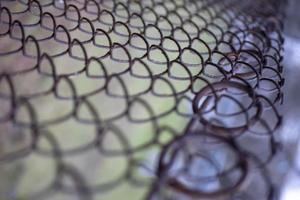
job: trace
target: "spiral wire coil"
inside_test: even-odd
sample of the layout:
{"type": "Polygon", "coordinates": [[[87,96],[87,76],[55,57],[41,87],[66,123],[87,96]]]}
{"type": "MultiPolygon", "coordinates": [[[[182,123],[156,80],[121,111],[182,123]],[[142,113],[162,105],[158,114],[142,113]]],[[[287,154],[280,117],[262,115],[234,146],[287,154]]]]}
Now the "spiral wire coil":
{"type": "MultiPolygon", "coordinates": [[[[282,61],[283,47],[282,26],[284,1],[275,0],[86,0],[1,0],[0,5],[0,129],[5,135],[22,137],[18,144],[0,150],[0,166],[25,160],[34,155],[53,161],[53,174],[49,179],[40,177],[40,182],[33,183],[30,190],[21,194],[11,187],[8,199],[54,199],[54,194],[73,195],[79,199],[106,199],[100,195],[116,191],[124,184],[143,192],[137,199],[244,199],[276,199],[278,186],[273,179],[276,173],[274,161],[281,151],[280,141],[275,133],[282,121],[277,107],[283,102],[282,88],[284,84],[282,61]],[[92,150],[103,160],[124,159],[125,169],[119,174],[96,181],[86,174],[95,174],[81,169],[71,160],[78,155],[89,155],[92,150]],[[71,127],[70,120],[78,125],[90,127],[93,137],[69,148],[62,147],[57,135],[65,135],[63,141],[72,140],[72,133],[62,132],[52,127],[62,126],[71,127]],[[144,142],[132,144],[132,127],[147,126],[147,131],[138,131],[144,142]],[[118,144],[118,148],[113,148],[110,137],[114,137],[118,144]],[[187,123],[181,130],[177,128],[181,121],[187,123]],[[147,158],[142,158],[137,154],[144,154],[147,158]],[[90,84],[87,89],[82,84],[90,84]]],[[[102,168],[101,162],[97,168],[102,168]]]]}

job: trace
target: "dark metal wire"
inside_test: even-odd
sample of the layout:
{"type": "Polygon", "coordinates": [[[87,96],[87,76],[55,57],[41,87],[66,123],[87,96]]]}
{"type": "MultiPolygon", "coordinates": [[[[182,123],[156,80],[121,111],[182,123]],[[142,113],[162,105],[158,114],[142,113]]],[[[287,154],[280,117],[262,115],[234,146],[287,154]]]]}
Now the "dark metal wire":
{"type": "Polygon", "coordinates": [[[281,122],[281,117],[276,107],[283,102],[282,87],[284,83],[282,62],[283,38],[281,37],[284,1],[274,0],[184,0],[180,1],[170,0],[119,0],[48,0],[44,1],[30,0],[1,0],[0,5],[0,94],[1,106],[7,111],[0,114],[0,124],[25,131],[30,140],[27,144],[5,153],[0,153],[0,165],[25,159],[33,153],[55,160],[55,175],[47,187],[23,197],[16,195],[13,199],[44,199],[57,192],[76,195],[81,200],[95,199],[96,194],[115,190],[123,181],[133,186],[147,188],[145,199],[276,199],[276,184],[270,179],[273,175],[269,170],[273,159],[280,151],[280,143],[274,134],[281,122]],[[100,155],[110,158],[121,156],[126,158],[127,168],[122,175],[111,181],[93,185],[87,183],[84,172],[77,171],[75,166],[65,163],[64,158],[88,152],[95,148],[100,155]],[[49,128],[73,119],[77,123],[90,125],[95,128],[95,137],[93,141],[71,149],[63,149],[49,128]],[[138,146],[132,146],[129,141],[130,133],[126,132],[127,127],[121,126],[114,122],[124,119],[133,124],[150,124],[152,128],[144,133],[153,135],[150,140],[138,146]],[[66,112],[41,120],[35,101],[50,96],[54,101],[70,103],[70,109],[66,112]],[[160,148],[155,168],[135,158],[134,154],[154,147],[160,148]],[[179,133],[172,125],[160,125],[162,118],[174,114],[190,121],[184,131],[179,133]],[[84,77],[93,81],[100,86],[91,91],[79,91],[75,84],[78,77],[84,77]],[[148,93],[163,100],[170,99],[169,105],[158,113],[153,107],[153,102],[147,98],[148,93]],[[113,100],[121,100],[126,107],[116,105],[107,116],[100,108],[102,103],[113,100]],[[109,149],[104,137],[110,132],[118,139],[123,149],[109,149]],[[138,91],[132,91],[127,79],[145,80],[146,86],[138,91]],[[47,79],[51,82],[50,87],[36,86],[31,78],[34,73],[37,78],[47,79]],[[136,168],[148,171],[151,175],[146,181],[135,178],[136,168]],[[172,138],[168,143],[161,143],[159,139],[164,132],[168,132],[172,138]],[[70,60],[71,69],[64,72],[60,60],[70,60]],[[146,118],[133,110],[137,104],[147,113],[146,118]],[[38,144],[44,139],[52,148],[46,149],[38,144]],[[90,118],[84,118],[81,114],[82,108],[86,108],[90,118]],[[62,180],[66,175],[74,185],[64,184],[62,180]],[[31,89],[23,92],[18,89],[24,83],[31,89]],[[91,99],[100,94],[104,99],[96,103],[91,99]],[[94,66],[97,66],[98,74],[92,72],[94,66]],[[26,113],[25,117],[18,117],[21,111],[26,113]],[[166,92],[161,92],[160,87],[167,87],[166,92]],[[175,69],[181,69],[181,74],[176,73],[175,69]],[[61,87],[66,87],[68,92],[62,91],[61,87]],[[117,82],[118,88],[110,87],[117,82]],[[143,70],[143,74],[137,72],[138,68],[143,70]],[[182,109],[184,105],[188,105],[189,109],[182,109]],[[180,82],[182,87],[175,87],[180,82]]]}

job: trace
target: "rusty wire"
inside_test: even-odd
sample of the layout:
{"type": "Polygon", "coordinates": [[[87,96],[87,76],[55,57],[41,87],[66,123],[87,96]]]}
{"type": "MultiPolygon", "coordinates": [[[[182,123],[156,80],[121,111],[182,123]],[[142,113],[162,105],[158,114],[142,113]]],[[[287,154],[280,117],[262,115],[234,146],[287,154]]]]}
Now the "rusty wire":
{"type": "Polygon", "coordinates": [[[283,101],[282,87],[284,83],[282,62],[283,40],[281,35],[284,1],[262,0],[165,0],[84,0],[61,1],[53,0],[40,1],[34,0],[1,0],[0,5],[0,98],[2,111],[0,115],[1,131],[10,136],[15,129],[24,132],[22,137],[29,138],[19,146],[0,154],[1,165],[25,159],[33,153],[53,160],[55,171],[53,178],[46,187],[23,196],[15,193],[13,199],[45,199],[57,192],[76,195],[79,199],[100,199],[95,195],[115,190],[124,182],[136,188],[146,188],[143,199],[276,199],[276,184],[272,183],[269,166],[280,150],[280,143],[274,134],[282,120],[277,108],[283,101]],[[81,154],[88,153],[92,148],[107,159],[117,157],[126,158],[127,169],[112,181],[90,184],[85,175],[85,171],[76,170],[76,164],[67,163],[64,159],[81,154]],[[68,119],[94,127],[94,140],[73,148],[62,149],[49,127],[67,123],[68,119]],[[36,102],[47,96],[52,96],[52,101],[70,103],[70,109],[66,112],[42,118],[36,102]],[[131,136],[126,127],[115,122],[125,119],[131,124],[150,124],[151,130],[145,132],[150,139],[142,144],[132,146],[129,141],[131,136]],[[161,125],[160,121],[170,115],[175,115],[189,121],[183,131],[176,130],[171,121],[168,125],[161,125]],[[154,147],[159,147],[154,166],[137,158],[135,154],[146,151],[154,147]],[[78,77],[85,78],[100,86],[88,91],[80,91],[76,83],[78,77]],[[111,149],[105,138],[110,132],[117,138],[122,148],[111,149]],[[125,106],[117,105],[107,113],[99,108],[114,100],[122,102],[125,106]],[[131,79],[146,82],[146,86],[133,92],[131,79]],[[170,101],[167,108],[152,108],[159,104],[160,99],[170,101]],[[72,60],[71,67],[61,65],[62,58],[72,60]],[[39,84],[38,79],[50,80],[49,88],[39,84]],[[147,116],[142,116],[134,109],[137,105],[142,107],[147,116]],[[172,138],[164,143],[159,138],[167,132],[172,138]],[[90,99],[100,94],[103,98],[96,103],[90,99]],[[50,147],[46,149],[39,145],[43,139],[50,147]],[[135,175],[139,170],[146,174],[144,179],[135,175]],[[69,176],[72,184],[65,184],[62,178],[69,176]],[[157,102],[153,103],[146,95],[157,97],[157,102]],[[89,117],[81,116],[84,107],[89,117]],[[92,72],[96,66],[98,73],[92,72]],[[68,92],[62,92],[63,86],[68,92]]]}

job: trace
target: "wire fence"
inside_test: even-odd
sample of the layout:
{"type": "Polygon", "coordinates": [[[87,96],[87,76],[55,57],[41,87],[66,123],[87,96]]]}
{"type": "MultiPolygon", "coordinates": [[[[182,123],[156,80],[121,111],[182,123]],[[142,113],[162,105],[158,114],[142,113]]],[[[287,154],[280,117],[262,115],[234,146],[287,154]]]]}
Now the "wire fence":
{"type": "Polygon", "coordinates": [[[3,178],[0,184],[0,199],[85,199],[147,199],[151,200],[230,199],[271,199],[277,199],[280,173],[277,160],[281,152],[281,145],[276,133],[282,119],[277,109],[283,100],[282,87],[284,83],[282,61],[283,48],[282,25],[284,1],[274,0],[80,0],[14,0],[1,0],[0,5],[0,158],[0,173],[3,178]]]}

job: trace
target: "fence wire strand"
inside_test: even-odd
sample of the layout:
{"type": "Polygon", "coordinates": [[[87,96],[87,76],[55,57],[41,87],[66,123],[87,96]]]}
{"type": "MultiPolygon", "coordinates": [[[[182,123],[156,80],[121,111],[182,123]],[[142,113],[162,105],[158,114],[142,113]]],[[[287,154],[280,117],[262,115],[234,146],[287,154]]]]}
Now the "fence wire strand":
{"type": "Polygon", "coordinates": [[[276,173],[274,161],[281,151],[280,141],[275,134],[282,120],[278,107],[283,101],[283,91],[284,79],[282,75],[283,43],[282,31],[283,9],[286,2],[281,0],[102,0],[0,0],[0,7],[0,141],[0,174],[12,174],[9,178],[3,175],[3,189],[0,193],[0,199],[122,199],[145,199],[152,200],[229,199],[236,200],[264,199],[272,200],[277,198],[278,185],[272,180],[276,173]]]}

